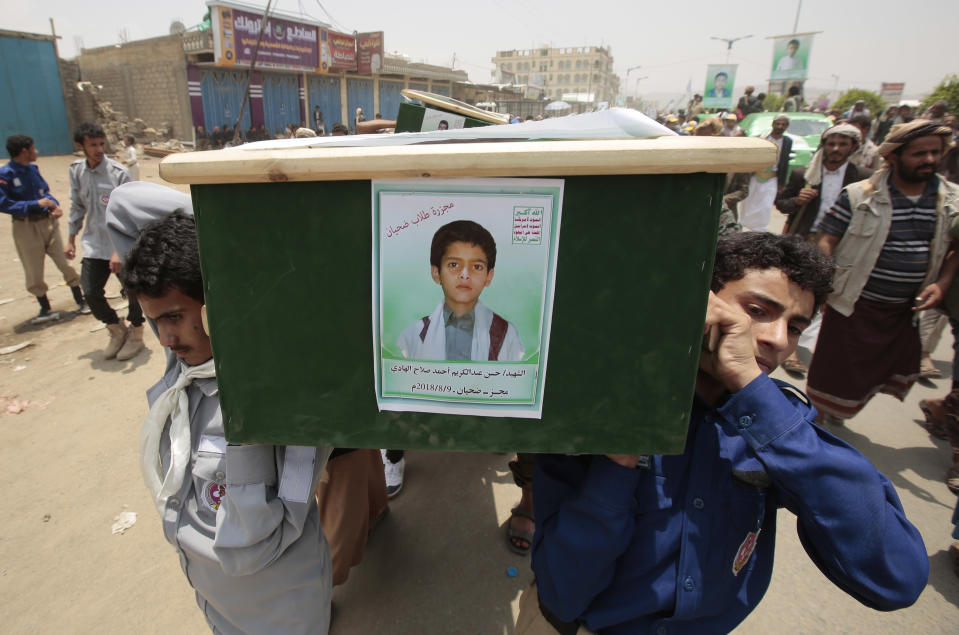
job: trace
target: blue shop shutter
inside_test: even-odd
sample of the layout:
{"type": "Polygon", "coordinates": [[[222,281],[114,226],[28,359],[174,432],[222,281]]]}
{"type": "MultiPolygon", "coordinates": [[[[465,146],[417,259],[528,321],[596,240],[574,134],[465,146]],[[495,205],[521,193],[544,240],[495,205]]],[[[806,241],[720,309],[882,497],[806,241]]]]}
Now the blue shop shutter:
{"type": "Polygon", "coordinates": [[[397,118],[399,105],[402,99],[400,92],[403,88],[403,83],[380,80],[379,85],[379,100],[380,112],[385,119],[390,120],[394,120],[397,118]]]}
{"type": "Polygon", "coordinates": [[[352,133],[355,133],[354,118],[358,107],[363,109],[364,116],[368,120],[372,119],[374,114],[373,109],[373,84],[372,80],[362,79],[347,79],[348,108],[349,124],[352,133]]]}
{"type": "MultiPolygon", "coordinates": [[[[212,131],[214,127],[223,127],[226,123],[232,128],[236,123],[244,96],[248,75],[247,71],[231,70],[210,70],[202,69],[200,73],[201,90],[204,114],[204,126],[207,131],[212,131]]],[[[248,102],[244,108],[243,121],[241,128],[244,132],[250,128],[250,106],[248,102]]]]}
{"type": "Polygon", "coordinates": [[[263,97],[265,125],[271,134],[282,134],[289,124],[293,123],[298,127],[303,119],[300,110],[298,77],[294,74],[263,73],[263,97]]]}
{"type": "Polygon", "coordinates": [[[316,105],[320,106],[323,117],[327,135],[329,135],[332,125],[341,121],[340,79],[335,77],[311,76],[308,82],[308,106],[309,118],[308,125],[313,126],[312,114],[316,105]]]}

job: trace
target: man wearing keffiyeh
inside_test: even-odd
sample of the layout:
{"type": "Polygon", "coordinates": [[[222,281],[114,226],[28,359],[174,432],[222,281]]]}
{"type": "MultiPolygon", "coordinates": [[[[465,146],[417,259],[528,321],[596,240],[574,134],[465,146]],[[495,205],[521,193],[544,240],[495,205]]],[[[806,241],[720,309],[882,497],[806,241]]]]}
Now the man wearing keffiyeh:
{"type": "MultiPolygon", "coordinates": [[[[793,172],[787,185],[777,198],[775,203],[777,208],[789,217],[782,233],[792,233],[814,240],[818,223],[835,202],[843,187],[868,177],[872,174],[872,170],[861,168],[850,162],[850,158],[860,145],[861,133],[856,126],[848,124],[838,124],[823,132],[819,147],[805,170],[793,172]]],[[[808,350],[814,350],[820,326],[820,314],[816,315],[812,324],[804,332],[799,345],[808,350]]],[[[794,352],[782,365],[786,371],[802,376],[808,370],[794,352]]]]}
{"type": "Polygon", "coordinates": [[[824,421],[837,425],[857,414],[876,392],[885,392],[903,400],[919,374],[920,348],[916,312],[937,306],[959,265],[957,252],[950,252],[950,223],[959,213],[959,187],[935,174],[942,155],[954,144],[950,128],[933,122],[919,120],[895,126],[878,151],[887,163],[869,179],[847,186],[820,222],[819,248],[835,258],[837,269],[808,378],[807,391],[824,421]]]}

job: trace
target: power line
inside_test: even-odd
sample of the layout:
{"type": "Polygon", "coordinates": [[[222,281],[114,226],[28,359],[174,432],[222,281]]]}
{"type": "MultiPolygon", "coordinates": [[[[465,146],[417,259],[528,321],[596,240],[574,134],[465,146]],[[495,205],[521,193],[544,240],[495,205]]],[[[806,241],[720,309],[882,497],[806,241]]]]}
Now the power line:
{"type": "Polygon", "coordinates": [[[315,0],[317,4],[330,20],[331,24],[338,26],[341,30],[352,33],[352,30],[348,28],[334,18],[319,0],[315,0]]]}

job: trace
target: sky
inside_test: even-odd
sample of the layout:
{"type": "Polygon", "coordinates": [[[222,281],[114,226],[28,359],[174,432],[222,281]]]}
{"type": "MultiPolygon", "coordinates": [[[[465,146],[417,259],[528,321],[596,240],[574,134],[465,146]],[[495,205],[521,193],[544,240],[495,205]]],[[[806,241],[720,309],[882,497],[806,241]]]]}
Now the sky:
{"type": "MultiPolygon", "coordinates": [[[[608,45],[625,93],[655,100],[657,95],[684,93],[690,83],[694,92],[703,92],[707,64],[727,63],[727,45],[710,37],[733,38],[753,36],[734,43],[728,62],[739,64],[735,94],[748,84],[764,86],[770,70],[773,44],[767,37],[792,33],[797,9],[801,5],[796,33],[819,31],[811,52],[806,98],[826,91],[859,88],[878,91],[881,82],[905,82],[905,97],[921,98],[948,74],[959,72],[959,53],[954,26],[959,23],[959,3],[955,0],[869,0],[740,0],[736,3],[696,0],[672,3],[614,0],[526,0],[519,2],[492,0],[476,5],[409,0],[389,2],[340,0],[275,0],[273,9],[314,18],[346,32],[383,31],[386,49],[420,61],[466,70],[472,82],[491,82],[492,58],[498,50],[608,45]]],[[[92,3],[69,0],[45,0],[36,3],[2,0],[4,29],[50,34],[50,17],[55,23],[61,57],[76,56],[79,44],[88,48],[108,45],[167,34],[175,19],[190,27],[200,22],[207,6],[202,0],[165,0],[161,2],[102,0],[92,3]]],[[[265,0],[253,3],[265,7],[265,0]]]]}

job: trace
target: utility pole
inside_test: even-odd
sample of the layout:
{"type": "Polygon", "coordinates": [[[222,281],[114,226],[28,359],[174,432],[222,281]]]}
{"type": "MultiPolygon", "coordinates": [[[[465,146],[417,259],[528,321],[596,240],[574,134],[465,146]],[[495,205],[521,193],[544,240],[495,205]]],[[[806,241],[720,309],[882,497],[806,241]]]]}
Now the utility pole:
{"type": "Polygon", "coordinates": [[[53,18],[49,18],[50,25],[51,31],[53,38],[53,44],[55,52],[55,58],[59,61],[58,45],[57,41],[59,38],[56,33],[54,22],[53,18]]]}
{"type": "Polygon", "coordinates": [[[633,71],[642,68],[640,64],[627,69],[626,76],[624,82],[624,87],[625,97],[628,98],[628,90],[629,74],[633,71]]]}
{"type": "Polygon", "coordinates": [[[727,42],[727,49],[726,64],[729,60],[732,47],[735,42],[753,37],[750,33],[750,35],[743,36],[735,38],[724,38],[715,36],[711,36],[710,39],[712,39],[727,42]]]}
{"type": "Polygon", "coordinates": [[[260,28],[255,46],[253,51],[247,84],[244,93],[244,98],[242,102],[237,121],[234,127],[234,133],[233,142],[235,146],[238,142],[240,137],[240,127],[247,103],[249,100],[249,91],[253,76],[258,52],[263,33],[267,24],[270,8],[273,0],[269,0],[263,15],[260,28]]]}

